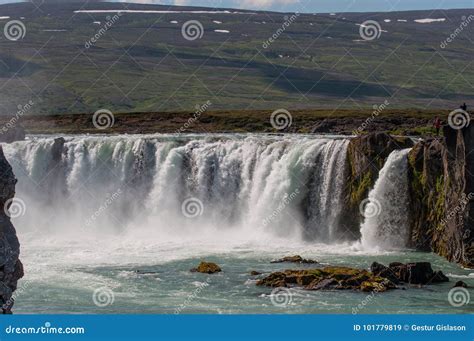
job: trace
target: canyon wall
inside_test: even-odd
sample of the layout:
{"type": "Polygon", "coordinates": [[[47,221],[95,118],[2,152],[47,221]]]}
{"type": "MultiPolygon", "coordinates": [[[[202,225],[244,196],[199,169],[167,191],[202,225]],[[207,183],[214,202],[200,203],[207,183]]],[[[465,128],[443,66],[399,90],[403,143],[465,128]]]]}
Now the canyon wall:
{"type": "Polygon", "coordinates": [[[474,172],[474,125],[462,130],[455,130],[449,127],[444,128],[445,139],[434,139],[422,141],[415,145],[409,156],[409,173],[411,206],[411,235],[410,246],[420,250],[435,252],[453,262],[459,263],[470,268],[474,267],[474,219],[474,190],[473,186],[474,172]]]}
{"type": "Polygon", "coordinates": [[[8,209],[16,203],[13,200],[15,193],[15,187],[17,180],[14,175],[11,167],[4,155],[2,147],[0,145],[0,265],[0,279],[1,283],[0,292],[0,298],[2,305],[2,313],[7,314],[11,313],[11,309],[14,303],[13,294],[17,287],[18,280],[23,277],[23,266],[19,258],[20,250],[20,246],[15,229],[11,222],[10,216],[8,209]]]}

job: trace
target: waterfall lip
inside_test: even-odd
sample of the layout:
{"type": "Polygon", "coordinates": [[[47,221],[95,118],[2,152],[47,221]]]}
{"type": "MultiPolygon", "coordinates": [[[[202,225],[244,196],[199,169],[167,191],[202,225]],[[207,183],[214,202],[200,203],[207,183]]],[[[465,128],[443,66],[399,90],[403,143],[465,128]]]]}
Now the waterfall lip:
{"type": "Polygon", "coordinates": [[[199,140],[207,138],[224,137],[231,138],[239,137],[243,139],[250,137],[276,139],[299,139],[303,138],[316,139],[341,140],[350,139],[351,135],[342,135],[330,134],[326,135],[314,134],[286,133],[165,133],[125,134],[65,134],[56,133],[52,134],[27,134],[26,139],[30,141],[37,139],[51,139],[59,137],[62,137],[66,139],[78,139],[89,138],[94,139],[123,138],[142,138],[146,139],[163,138],[173,138],[180,137],[189,139],[194,138],[199,140]]]}

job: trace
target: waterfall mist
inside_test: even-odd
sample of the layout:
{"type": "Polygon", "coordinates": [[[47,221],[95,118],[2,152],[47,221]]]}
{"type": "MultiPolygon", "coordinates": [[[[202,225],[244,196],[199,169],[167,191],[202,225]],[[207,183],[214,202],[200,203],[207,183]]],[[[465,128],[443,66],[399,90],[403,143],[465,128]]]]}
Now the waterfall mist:
{"type": "Polygon", "coordinates": [[[201,239],[217,239],[221,243],[256,240],[263,242],[277,239],[292,240],[313,240],[330,243],[338,241],[338,218],[343,208],[342,201],[348,139],[258,136],[160,136],[66,137],[64,145],[55,143],[54,139],[40,137],[6,146],[5,152],[18,178],[18,196],[25,201],[29,214],[19,218],[22,230],[43,235],[53,235],[57,238],[93,239],[120,235],[150,241],[201,239]]]}

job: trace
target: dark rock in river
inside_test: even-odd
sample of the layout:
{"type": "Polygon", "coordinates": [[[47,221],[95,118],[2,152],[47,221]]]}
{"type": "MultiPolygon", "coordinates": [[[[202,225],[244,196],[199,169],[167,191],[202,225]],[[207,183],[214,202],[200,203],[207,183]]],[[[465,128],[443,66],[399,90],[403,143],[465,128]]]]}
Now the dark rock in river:
{"type": "Polygon", "coordinates": [[[209,262],[201,262],[197,268],[195,268],[191,269],[191,272],[196,272],[209,274],[213,274],[222,271],[220,267],[217,264],[209,262]]]}
{"type": "Polygon", "coordinates": [[[10,218],[8,214],[8,210],[12,204],[15,193],[15,186],[17,181],[10,165],[3,154],[3,150],[0,145],[0,265],[0,279],[2,283],[0,290],[0,298],[2,305],[2,314],[10,314],[14,301],[12,297],[13,293],[17,288],[17,281],[24,276],[23,266],[19,258],[20,250],[20,246],[15,229],[11,222],[10,218]]]}
{"type": "Polygon", "coordinates": [[[318,262],[314,260],[309,259],[305,259],[298,255],[294,255],[296,256],[289,256],[276,260],[270,262],[272,263],[290,263],[309,264],[317,264],[318,262]]]}
{"type": "MultiPolygon", "coordinates": [[[[385,265],[375,262],[373,262],[370,268],[371,272],[379,276],[384,277],[389,279],[396,284],[400,283],[399,282],[399,279],[391,269],[390,267],[386,267],[385,265]]],[[[398,264],[402,265],[401,263],[398,264]]]]}
{"type": "Polygon", "coordinates": [[[252,276],[256,276],[261,275],[261,273],[257,271],[251,271],[250,274],[252,276]]]}
{"type": "Polygon", "coordinates": [[[300,286],[307,290],[326,290],[330,289],[339,290],[345,290],[372,291],[383,292],[387,290],[396,288],[395,284],[388,279],[373,274],[369,271],[345,267],[326,267],[321,269],[299,270],[286,270],[282,272],[275,272],[257,282],[258,286],[281,287],[285,287],[300,286]]]}
{"type": "Polygon", "coordinates": [[[381,264],[374,262],[371,266],[371,271],[376,275],[390,279],[393,283],[403,282],[409,284],[421,284],[423,285],[436,283],[447,282],[450,280],[440,271],[433,271],[430,262],[417,262],[404,264],[400,263],[392,263],[387,267],[381,264]]]}
{"type": "Polygon", "coordinates": [[[469,287],[465,282],[461,281],[457,281],[454,285],[453,288],[458,287],[468,288],[469,287]]]}

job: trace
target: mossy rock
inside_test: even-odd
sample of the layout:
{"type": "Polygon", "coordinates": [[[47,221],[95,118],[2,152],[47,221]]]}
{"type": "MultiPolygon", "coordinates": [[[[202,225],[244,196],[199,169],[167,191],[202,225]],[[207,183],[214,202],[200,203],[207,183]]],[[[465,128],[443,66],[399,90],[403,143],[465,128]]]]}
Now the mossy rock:
{"type": "Polygon", "coordinates": [[[222,270],[217,264],[210,262],[201,262],[197,268],[195,268],[191,269],[191,272],[197,272],[201,273],[212,274],[217,273],[222,271],[222,270]]]}
{"type": "Polygon", "coordinates": [[[389,279],[377,276],[366,270],[347,267],[332,266],[320,269],[298,270],[286,270],[283,272],[275,272],[257,282],[258,286],[281,287],[301,287],[307,290],[346,290],[369,291],[374,290],[381,292],[396,288],[395,284],[390,281],[389,279]]]}
{"type": "Polygon", "coordinates": [[[309,259],[305,259],[303,258],[299,255],[294,255],[296,256],[287,256],[277,260],[271,261],[271,263],[286,263],[286,262],[290,263],[309,264],[317,264],[318,262],[314,260],[309,259]]]}

